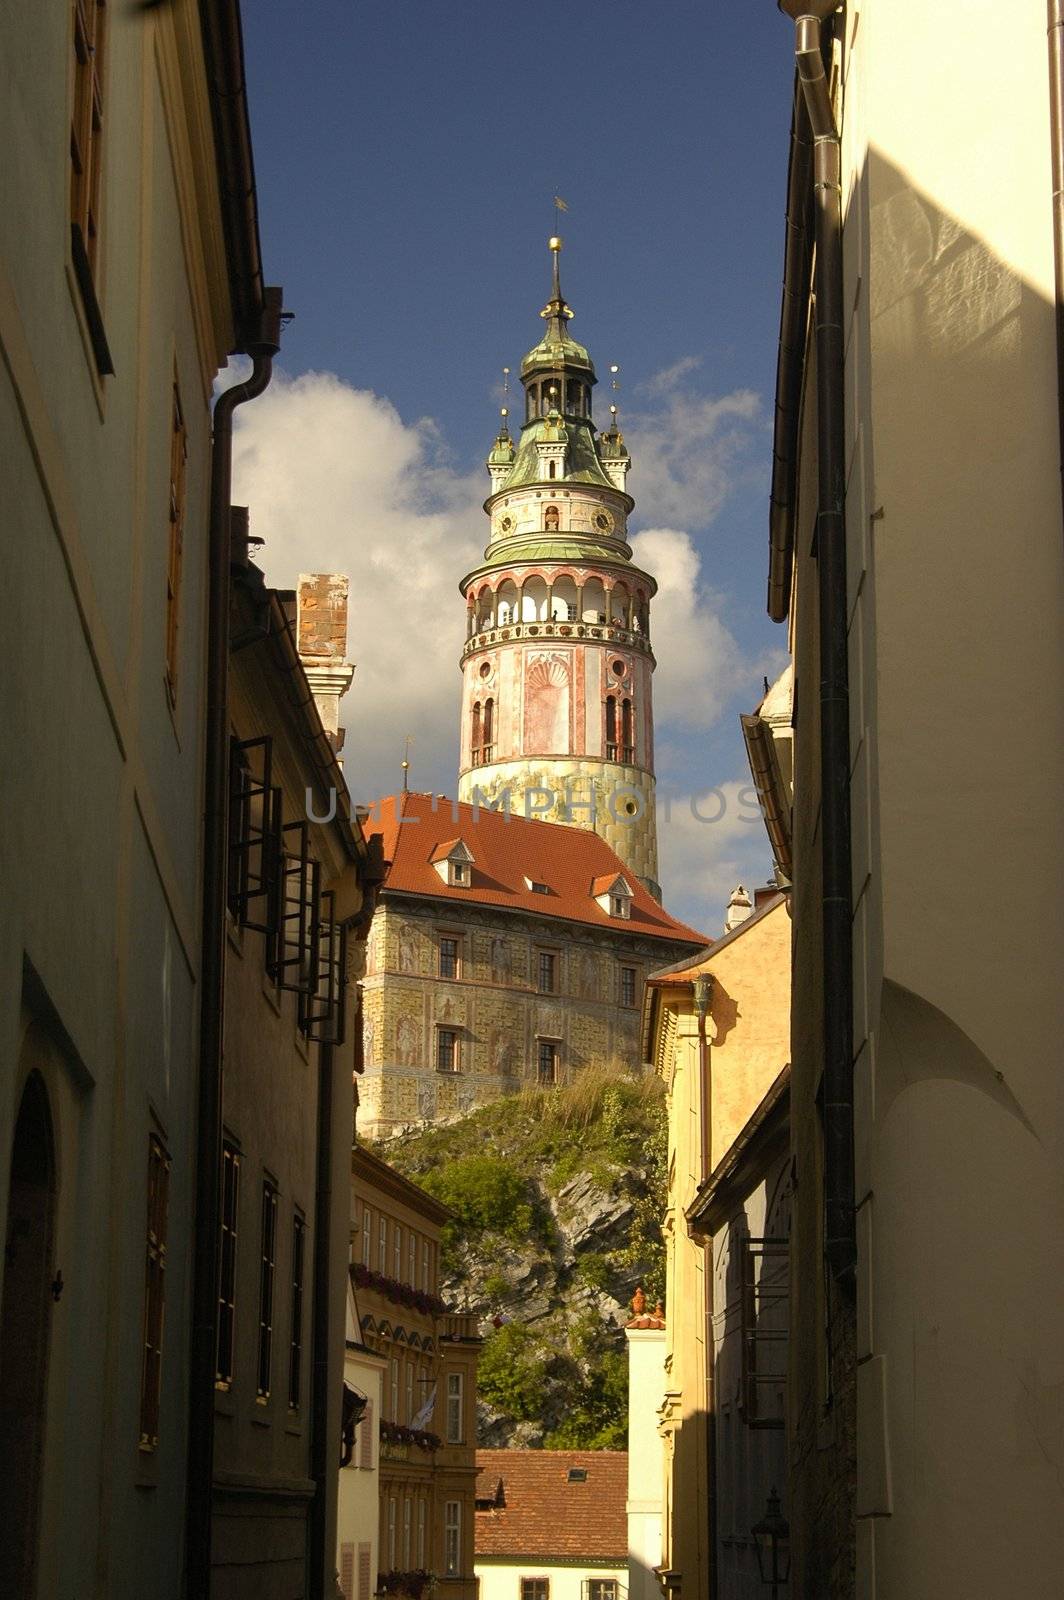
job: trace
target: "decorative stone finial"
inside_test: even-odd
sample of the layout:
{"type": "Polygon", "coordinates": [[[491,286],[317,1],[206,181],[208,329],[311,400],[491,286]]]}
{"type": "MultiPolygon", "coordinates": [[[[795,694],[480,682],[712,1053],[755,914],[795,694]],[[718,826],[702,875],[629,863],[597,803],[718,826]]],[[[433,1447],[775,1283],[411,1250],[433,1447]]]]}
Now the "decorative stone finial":
{"type": "Polygon", "coordinates": [[[633,1312],[636,1316],[640,1316],[644,1314],[647,1306],[647,1298],[641,1285],[636,1288],[631,1304],[633,1312]]]}

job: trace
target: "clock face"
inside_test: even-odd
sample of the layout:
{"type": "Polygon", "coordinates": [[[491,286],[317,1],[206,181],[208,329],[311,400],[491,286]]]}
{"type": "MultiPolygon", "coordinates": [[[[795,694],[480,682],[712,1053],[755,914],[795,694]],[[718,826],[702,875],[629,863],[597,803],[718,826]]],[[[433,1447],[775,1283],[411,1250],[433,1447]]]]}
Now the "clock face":
{"type": "Polygon", "coordinates": [[[614,518],[610,511],[605,508],[601,508],[595,514],[593,520],[595,528],[604,533],[608,533],[612,531],[614,527],[614,518]]]}
{"type": "Polygon", "coordinates": [[[498,528],[501,533],[509,533],[515,527],[514,519],[511,515],[507,514],[499,518],[498,528]]]}

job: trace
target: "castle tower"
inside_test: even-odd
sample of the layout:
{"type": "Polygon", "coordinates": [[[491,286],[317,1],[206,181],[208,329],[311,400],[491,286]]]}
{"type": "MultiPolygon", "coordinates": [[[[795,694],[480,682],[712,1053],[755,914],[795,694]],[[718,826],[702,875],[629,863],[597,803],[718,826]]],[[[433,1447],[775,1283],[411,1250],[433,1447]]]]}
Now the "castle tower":
{"type": "Polygon", "coordinates": [[[492,524],[484,561],[460,583],[467,605],[467,636],[462,656],[463,686],[459,799],[500,804],[507,790],[512,811],[594,829],[658,898],[649,606],[657,584],[632,563],[625,527],[634,502],[624,489],[630,460],[614,413],[608,432],[596,435],[590,395],[597,378],[589,353],[568,334],[571,311],[560,294],[559,239],[552,237],[553,285],[543,338],[521,362],[525,418],[515,445],[505,413],[487,464],[492,488],[484,507],[492,524]]]}

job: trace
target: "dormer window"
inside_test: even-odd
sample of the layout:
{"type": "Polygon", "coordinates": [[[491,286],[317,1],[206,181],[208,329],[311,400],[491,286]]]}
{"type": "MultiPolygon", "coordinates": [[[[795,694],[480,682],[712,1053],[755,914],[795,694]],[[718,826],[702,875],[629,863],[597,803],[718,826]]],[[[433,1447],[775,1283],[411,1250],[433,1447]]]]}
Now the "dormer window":
{"type": "Polygon", "coordinates": [[[551,895],[551,890],[549,885],[541,881],[535,880],[525,874],[524,880],[526,888],[533,893],[544,895],[551,895]]]}
{"type": "Polygon", "coordinates": [[[608,874],[594,880],[592,887],[592,895],[598,905],[612,917],[624,920],[630,919],[633,891],[631,886],[622,874],[608,874]]]}
{"type": "Polygon", "coordinates": [[[456,839],[437,846],[431,857],[432,864],[444,883],[449,886],[467,888],[471,885],[471,868],[475,860],[472,852],[462,839],[456,839]]]}

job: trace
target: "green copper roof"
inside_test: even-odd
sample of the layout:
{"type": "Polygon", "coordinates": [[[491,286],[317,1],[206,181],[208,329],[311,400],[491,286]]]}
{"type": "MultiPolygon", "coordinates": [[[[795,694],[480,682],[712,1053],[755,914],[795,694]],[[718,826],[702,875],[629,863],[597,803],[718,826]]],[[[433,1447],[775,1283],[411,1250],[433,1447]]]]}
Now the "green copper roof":
{"type": "Polygon", "coordinates": [[[490,546],[485,555],[485,566],[503,566],[530,561],[605,562],[615,565],[629,565],[628,560],[617,546],[602,544],[590,539],[582,540],[577,537],[569,536],[552,541],[535,536],[527,540],[509,541],[496,547],[490,546]]]}
{"type": "Polygon", "coordinates": [[[595,380],[594,366],[587,349],[570,337],[565,326],[565,319],[552,316],[542,340],[523,357],[520,371],[522,379],[540,370],[556,370],[562,368],[576,368],[595,380]]]}
{"type": "MultiPolygon", "coordinates": [[[[592,426],[587,420],[569,417],[565,424],[568,442],[563,478],[556,481],[587,483],[616,490],[616,486],[603,470],[595,445],[592,426]]],[[[539,418],[523,426],[514,466],[498,492],[504,492],[546,481],[536,448],[538,441],[556,438],[556,428],[549,419],[539,418]]]]}

